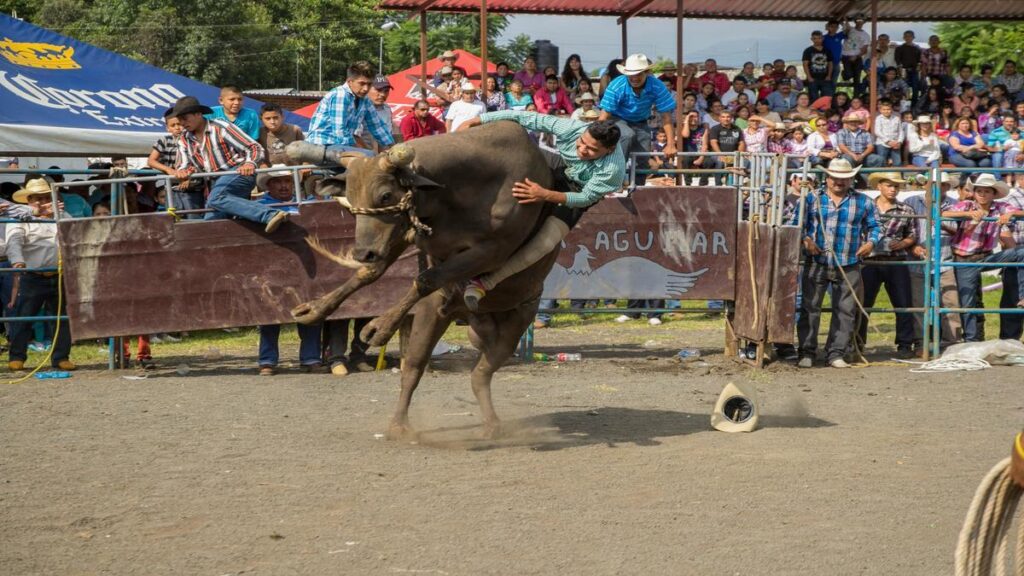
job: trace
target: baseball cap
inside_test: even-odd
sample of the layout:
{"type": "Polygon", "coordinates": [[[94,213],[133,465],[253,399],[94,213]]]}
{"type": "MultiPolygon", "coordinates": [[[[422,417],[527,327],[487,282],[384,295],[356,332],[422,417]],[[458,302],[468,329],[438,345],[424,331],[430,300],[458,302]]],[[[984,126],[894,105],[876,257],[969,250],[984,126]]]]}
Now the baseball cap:
{"type": "Polygon", "coordinates": [[[375,76],[373,81],[372,86],[377,89],[388,89],[392,88],[392,87],[387,77],[381,74],[375,76]]]}

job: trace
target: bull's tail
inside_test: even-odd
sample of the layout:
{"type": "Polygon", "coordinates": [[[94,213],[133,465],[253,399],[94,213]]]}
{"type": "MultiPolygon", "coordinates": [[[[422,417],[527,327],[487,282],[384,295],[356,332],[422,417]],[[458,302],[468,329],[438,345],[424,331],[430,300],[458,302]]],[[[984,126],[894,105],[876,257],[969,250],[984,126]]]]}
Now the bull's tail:
{"type": "Polygon", "coordinates": [[[334,262],[344,267],[352,269],[358,269],[364,266],[353,258],[351,254],[351,248],[348,252],[335,253],[327,249],[319,240],[318,236],[305,237],[305,240],[313,251],[334,262]]]}

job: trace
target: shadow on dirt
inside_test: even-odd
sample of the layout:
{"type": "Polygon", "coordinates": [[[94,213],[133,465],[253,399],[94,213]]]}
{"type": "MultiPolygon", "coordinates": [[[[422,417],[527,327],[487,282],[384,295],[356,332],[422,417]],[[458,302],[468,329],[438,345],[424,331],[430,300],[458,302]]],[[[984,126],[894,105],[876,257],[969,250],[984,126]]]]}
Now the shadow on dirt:
{"type": "MultiPolygon", "coordinates": [[[[481,428],[476,425],[437,428],[420,432],[416,441],[421,445],[439,448],[471,450],[489,450],[501,448],[524,447],[540,451],[546,451],[597,445],[613,448],[621,444],[632,444],[638,446],[656,446],[661,444],[660,438],[679,436],[712,430],[708,415],[662,410],[649,410],[618,407],[607,407],[595,409],[558,412],[502,422],[502,436],[495,439],[480,438],[481,428]]],[[[814,428],[834,426],[834,423],[811,416],[766,416],[762,417],[762,428],[814,428]]]]}

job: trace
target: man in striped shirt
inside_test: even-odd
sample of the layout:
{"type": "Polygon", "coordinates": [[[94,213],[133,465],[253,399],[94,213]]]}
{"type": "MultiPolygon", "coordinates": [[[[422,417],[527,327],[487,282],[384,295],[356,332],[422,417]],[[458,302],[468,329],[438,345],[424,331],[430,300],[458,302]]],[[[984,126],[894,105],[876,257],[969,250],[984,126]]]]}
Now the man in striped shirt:
{"type": "MultiPolygon", "coordinates": [[[[627,161],[631,153],[651,152],[653,137],[648,121],[653,107],[660,115],[660,122],[666,134],[675,134],[672,115],[677,105],[672,94],[660,80],[650,74],[651,62],[644,54],[632,54],[623,65],[616,65],[622,75],[611,81],[603,94],[600,106],[602,110],[598,121],[615,120],[621,133],[618,147],[627,161]]],[[[668,159],[676,155],[675,138],[669,138],[663,152],[668,159]]],[[[636,174],[636,185],[643,185],[646,180],[646,174],[636,174]]],[[[646,161],[642,161],[637,166],[646,166],[646,161]]]]}
{"type": "Polygon", "coordinates": [[[211,113],[211,109],[200,104],[196,98],[187,95],[176,102],[169,116],[179,119],[184,129],[178,140],[179,150],[175,174],[182,182],[182,187],[187,187],[189,178],[196,172],[212,172],[237,171],[237,173],[219,176],[213,181],[206,206],[214,211],[206,214],[205,219],[221,219],[233,216],[265,225],[266,234],[273,233],[288,217],[285,211],[270,208],[250,199],[256,183],[254,173],[264,155],[262,147],[236,126],[223,120],[209,120],[203,116],[211,113]]]}
{"type": "Polygon", "coordinates": [[[852,183],[859,170],[855,168],[844,158],[836,158],[825,170],[827,175],[825,187],[816,193],[807,195],[806,200],[803,244],[806,257],[803,271],[801,308],[798,322],[799,368],[811,368],[817,352],[817,339],[824,296],[831,286],[833,315],[826,344],[826,357],[829,365],[836,368],[845,368],[849,366],[844,359],[853,337],[857,310],[854,294],[862,292],[861,259],[870,254],[882,237],[875,206],[870,198],[853,190],[852,183]]]}
{"type": "Polygon", "coordinates": [[[480,300],[501,281],[525,269],[553,250],[576,224],[587,209],[606,195],[620,190],[625,176],[625,161],[617,146],[620,136],[618,125],[609,121],[588,123],[567,118],[523,111],[501,111],[484,114],[464,122],[459,130],[464,130],[480,124],[502,120],[515,121],[527,130],[554,134],[559,153],[542,152],[553,173],[553,189],[547,189],[528,179],[512,185],[513,195],[521,204],[543,202],[556,204],[555,209],[535,236],[513,255],[498,269],[471,281],[464,293],[464,299],[470,310],[476,310],[480,300]]]}

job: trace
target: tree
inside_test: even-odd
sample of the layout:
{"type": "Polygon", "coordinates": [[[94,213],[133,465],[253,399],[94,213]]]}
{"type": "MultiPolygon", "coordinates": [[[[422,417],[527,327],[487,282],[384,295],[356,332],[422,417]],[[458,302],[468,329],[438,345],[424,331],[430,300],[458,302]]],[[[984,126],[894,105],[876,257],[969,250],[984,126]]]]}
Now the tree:
{"type": "MultiPolygon", "coordinates": [[[[440,13],[428,13],[427,18],[427,58],[434,58],[446,50],[458,48],[480,56],[480,28],[478,16],[440,13]]],[[[418,64],[420,60],[419,31],[419,19],[409,20],[398,19],[399,28],[385,35],[385,68],[392,71],[400,70],[418,64]]],[[[508,18],[502,15],[488,15],[488,60],[492,62],[508,62],[513,69],[517,69],[533,48],[529,36],[521,34],[499,45],[496,40],[508,26],[508,18]]]]}
{"type": "Polygon", "coordinates": [[[942,40],[943,47],[949,52],[951,63],[954,69],[962,64],[971,64],[977,72],[983,64],[992,64],[995,68],[995,73],[999,74],[1005,60],[1014,60],[1021,63],[1024,56],[1024,21],[1014,22],[941,22],[936,28],[936,32],[942,40]]]}

